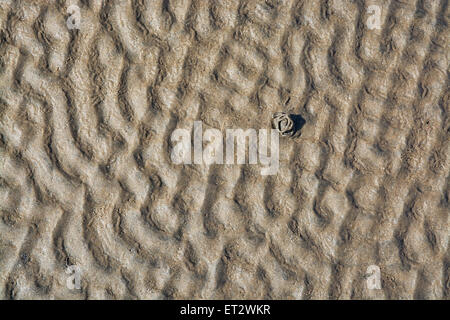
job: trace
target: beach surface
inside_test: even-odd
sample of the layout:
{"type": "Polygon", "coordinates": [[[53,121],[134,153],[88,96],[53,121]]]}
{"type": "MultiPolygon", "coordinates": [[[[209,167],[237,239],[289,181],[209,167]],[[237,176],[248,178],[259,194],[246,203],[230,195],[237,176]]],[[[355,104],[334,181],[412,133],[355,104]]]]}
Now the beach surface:
{"type": "Polygon", "coordinates": [[[450,202],[449,9],[447,0],[310,1],[302,0],[110,0],[50,1],[0,0],[0,299],[450,299],[450,202]],[[279,137],[279,166],[275,174],[261,175],[261,164],[175,164],[171,158],[173,132],[177,129],[193,131],[194,121],[201,121],[203,130],[216,129],[225,136],[226,129],[271,129],[272,114],[283,111],[306,120],[294,137],[279,137]]]}

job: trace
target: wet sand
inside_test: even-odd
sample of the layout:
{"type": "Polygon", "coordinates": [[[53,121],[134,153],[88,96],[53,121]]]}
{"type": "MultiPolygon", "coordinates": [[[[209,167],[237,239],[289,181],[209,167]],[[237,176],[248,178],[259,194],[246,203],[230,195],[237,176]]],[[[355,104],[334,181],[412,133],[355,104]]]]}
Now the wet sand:
{"type": "Polygon", "coordinates": [[[9,299],[450,299],[449,199],[450,139],[448,68],[449,10],[447,1],[245,0],[214,1],[198,0],[27,1],[1,0],[0,5],[0,298],[9,299]],[[181,128],[191,130],[195,121],[202,121],[204,129],[269,129],[275,111],[300,115],[306,122],[295,137],[280,137],[278,174],[262,176],[258,165],[176,165],[170,159],[172,131],[181,128]],[[367,269],[373,265],[380,267],[380,289],[369,289],[367,269]],[[80,7],[80,28],[68,29],[69,5],[80,7]],[[368,6],[374,4],[380,7],[379,28],[368,27],[368,6]],[[81,269],[79,288],[68,288],[69,266],[81,269]]]}

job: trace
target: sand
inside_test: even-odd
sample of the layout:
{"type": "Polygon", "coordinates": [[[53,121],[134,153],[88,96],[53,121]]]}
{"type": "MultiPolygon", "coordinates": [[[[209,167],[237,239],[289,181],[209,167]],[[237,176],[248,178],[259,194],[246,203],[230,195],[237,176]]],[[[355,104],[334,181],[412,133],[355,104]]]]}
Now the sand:
{"type": "Polygon", "coordinates": [[[450,299],[449,199],[450,191],[449,52],[449,1],[427,0],[357,1],[257,0],[120,0],[102,1],[0,0],[0,298],[11,299],[450,299]],[[272,115],[280,111],[300,116],[307,122],[294,137],[280,137],[278,173],[262,176],[259,165],[173,164],[171,133],[178,128],[192,130],[194,121],[202,121],[204,129],[271,128],[272,115]],[[72,4],[80,8],[80,29],[72,28],[76,23],[72,4]],[[373,20],[371,5],[380,7],[380,18],[373,20]]]}

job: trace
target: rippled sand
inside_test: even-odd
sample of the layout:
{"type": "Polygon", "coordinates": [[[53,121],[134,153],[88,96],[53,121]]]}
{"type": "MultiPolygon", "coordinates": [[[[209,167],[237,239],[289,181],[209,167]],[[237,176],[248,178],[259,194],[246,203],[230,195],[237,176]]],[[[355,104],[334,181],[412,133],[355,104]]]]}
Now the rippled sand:
{"type": "Polygon", "coordinates": [[[427,0],[378,1],[226,0],[41,1],[0,0],[0,297],[6,299],[209,299],[236,298],[279,299],[450,299],[449,201],[450,192],[449,49],[449,1],[427,0]],[[300,115],[307,121],[296,138],[280,137],[280,167],[276,175],[262,176],[258,165],[175,165],[170,158],[172,132],[179,128],[191,129],[195,120],[201,120],[205,129],[270,128],[271,114],[282,111],[300,115]],[[72,4],[80,6],[81,29],[68,29],[68,8],[72,4]],[[381,8],[380,28],[368,28],[368,6],[375,3],[381,8]],[[367,267],[379,266],[381,289],[369,289],[367,267]],[[80,289],[68,287],[69,266],[80,267],[80,289]]]}

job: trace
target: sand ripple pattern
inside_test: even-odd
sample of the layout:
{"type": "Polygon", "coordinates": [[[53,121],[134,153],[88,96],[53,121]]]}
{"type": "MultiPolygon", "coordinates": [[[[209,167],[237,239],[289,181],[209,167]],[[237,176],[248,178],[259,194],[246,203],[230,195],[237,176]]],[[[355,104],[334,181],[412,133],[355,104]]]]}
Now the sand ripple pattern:
{"type": "Polygon", "coordinates": [[[449,9],[447,0],[310,1],[304,0],[79,0],[1,0],[0,5],[0,297],[7,299],[207,299],[231,298],[276,299],[450,299],[449,200],[450,195],[449,44],[449,9]],[[275,111],[301,113],[307,121],[300,137],[280,140],[280,168],[276,176],[261,176],[257,167],[248,165],[178,166],[170,162],[170,135],[176,128],[192,128],[194,120],[202,120],[205,126],[224,130],[228,128],[267,128],[275,111]],[[381,268],[382,290],[368,290],[365,272],[370,264],[381,268]],[[82,270],[81,290],[68,290],[66,267],[77,264],[82,270]],[[381,29],[369,30],[367,7],[373,3],[382,7],[381,29]],[[67,29],[67,8],[74,3],[81,8],[81,29],[67,29]]]}

